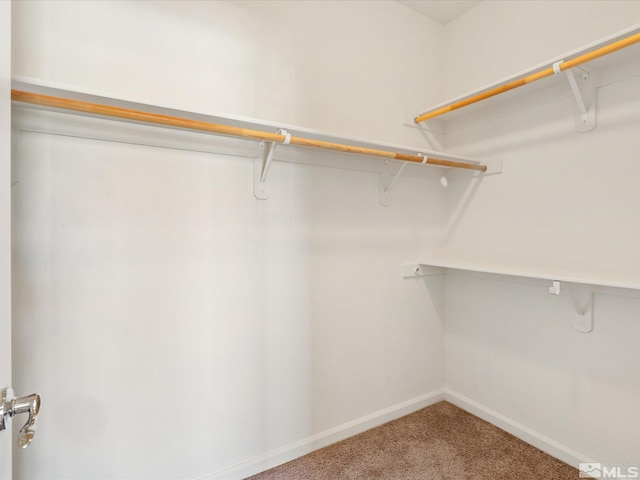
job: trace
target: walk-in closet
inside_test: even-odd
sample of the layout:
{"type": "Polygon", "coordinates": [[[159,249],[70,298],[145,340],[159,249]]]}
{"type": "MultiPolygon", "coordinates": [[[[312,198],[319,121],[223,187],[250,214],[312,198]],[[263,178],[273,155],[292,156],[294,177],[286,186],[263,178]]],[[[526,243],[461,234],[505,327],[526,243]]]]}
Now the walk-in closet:
{"type": "Polygon", "coordinates": [[[86,480],[507,479],[640,478],[640,2],[628,0],[128,0],[0,0],[0,480],[86,480]]]}

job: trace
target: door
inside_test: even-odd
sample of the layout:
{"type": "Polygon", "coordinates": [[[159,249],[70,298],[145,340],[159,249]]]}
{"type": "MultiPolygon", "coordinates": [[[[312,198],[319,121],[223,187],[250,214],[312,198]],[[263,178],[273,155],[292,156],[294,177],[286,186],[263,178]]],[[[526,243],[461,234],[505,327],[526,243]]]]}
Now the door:
{"type": "MultiPolygon", "coordinates": [[[[11,102],[10,98],[11,64],[11,2],[0,1],[0,389],[10,386],[11,374],[11,226],[10,206],[11,152],[11,102]]],[[[11,476],[11,450],[12,445],[10,432],[2,431],[0,435],[0,480],[9,480],[11,476]]]]}

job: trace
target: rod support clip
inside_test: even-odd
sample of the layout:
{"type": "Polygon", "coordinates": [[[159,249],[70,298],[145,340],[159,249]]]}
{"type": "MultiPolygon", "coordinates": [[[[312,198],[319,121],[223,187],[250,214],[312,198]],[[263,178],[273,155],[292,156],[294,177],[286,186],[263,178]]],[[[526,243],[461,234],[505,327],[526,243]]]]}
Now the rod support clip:
{"type": "Polygon", "coordinates": [[[561,64],[564,63],[564,60],[560,60],[556,62],[555,61],[552,66],[554,73],[554,74],[558,74],[562,73],[562,71],[561,64]]]}

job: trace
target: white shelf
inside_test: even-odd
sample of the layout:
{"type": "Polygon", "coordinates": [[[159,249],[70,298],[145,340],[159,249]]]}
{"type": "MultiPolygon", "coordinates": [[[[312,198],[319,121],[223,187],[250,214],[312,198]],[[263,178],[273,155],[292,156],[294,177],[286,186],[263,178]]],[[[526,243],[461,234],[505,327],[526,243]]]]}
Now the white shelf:
{"type": "MultiPolygon", "coordinates": [[[[568,60],[592,51],[621,39],[640,32],[640,23],[631,27],[574,50],[568,52],[515,74],[439,104],[426,109],[421,112],[429,112],[504,85],[549,67],[561,60],[568,60]]],[[[554,75],[481,101],[444,114],[434,118],[446,121],[458,119],[470,114],[514,99],[523,97],[533,92],[556,85],[568,83],[564,75],[554,75]]],[[[634,58],[640,58],[640,44],[636,44],[584,64],[578,68],[588,71],[594,71],[604,69],[610,66],[622,63],[634,58]]]]}
{"type": "MultiPolygon", "coordinates": [[[[68,86],[42,82],[35,79],[19,77],[14,77],[12,81],[12,88],[46,95],[55,96],[94,103],[105,104],[113,106],[190,119],[268,132],[273,132],[281,127],[294,136],[299,136],[314,140],[320,140],[334,143],[347,144],[359,147],[392,151],[400,153],[411,154],[420,153],[424,155],[446,160],[474,163],[482,163],[480,160],[463,156],[437,151],[428,148],[387,143],[382,143],[366,139],[337,135],[330,133],[299,126],[221,113],[188,111],[165,106],[145,104],[125,99],[111,97],[92,92],[76,90],[68,86]]],[[[21,105],[27,108],[54,110],[49,108],[32,105],[21,105]]],[[[91,115],[65,111],[63,112],[77,115],[91,115]]],[[[123,119],[115,119],[121,122],[131,122],[123,119]]],[[[250,143],[256,143],[252,140],[245,140],[250,143]]]]}
{"type": "Polygon", "coordinates": [[[640,283],[631,281],[620,281],[594,275],[567,274],[560,272],[549,272],[529,270],[524,270],[475,264],[467,264],[449,261],[425,260],[418,263],[421,268],[421,274],[426,275],[439,273],[443,273],[447,270],[455,270],[480,273],[510,276],[552,281],[556,281],[577,284],[635,290],[640,290],[640,283]]]}

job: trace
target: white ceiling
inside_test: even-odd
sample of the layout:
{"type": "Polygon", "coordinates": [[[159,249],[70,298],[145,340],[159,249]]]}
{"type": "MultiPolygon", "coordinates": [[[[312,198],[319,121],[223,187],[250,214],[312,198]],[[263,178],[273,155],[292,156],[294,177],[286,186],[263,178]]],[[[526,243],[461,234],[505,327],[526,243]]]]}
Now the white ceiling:
{"type": "Polygon", "coordinates": [[[442,24],[445,25],[454,19],[472,8],[481,2],[481,0],[396,0],[397,2],[442,24]]]}

